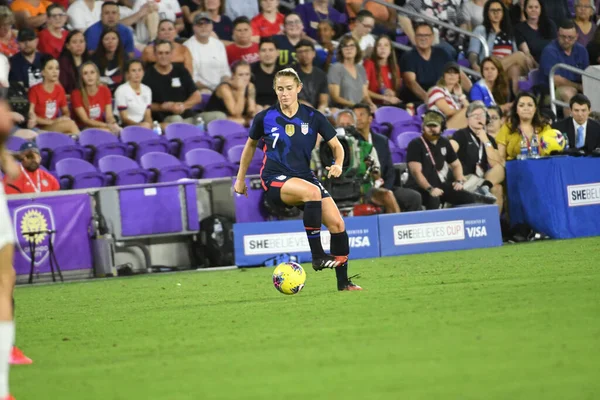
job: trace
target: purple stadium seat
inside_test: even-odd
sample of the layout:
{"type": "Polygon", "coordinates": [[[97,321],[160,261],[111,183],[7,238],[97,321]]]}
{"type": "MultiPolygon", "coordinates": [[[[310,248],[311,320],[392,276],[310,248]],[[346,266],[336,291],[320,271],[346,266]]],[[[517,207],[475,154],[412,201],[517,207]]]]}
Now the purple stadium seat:
{"type": "Polygon", "coordinates": [[[22,144],[27,142],[27,140],[17,137],[13,136],[9,136],[8,141],[7,139],[6,146],[7,150],[14,152],[18,152],[22,144]]]}
{"type": "Polygon", "coordinates": [[[395,143],[398,149],[398,152],[401,156],[402,161],[399,162],[405,162],[407,148],[409,144],[412,140],[421,136],[421,132],[405,132],[405,133],[397,137],[396,143],[395,143]]]}
{"type": "Polygon", "coordinates": [[[61,189],[79,189],[103,187],[106,182],[106,177],[101,173],[91,164],[85,160],[72,158],[66,158],[56,162],[56,171],[60,179],[61,189]]]}
{"type": "Polygon", "coordinates": [[[403,158],[403,154],[402,150],[399,149],[393,141],[389,140],[388,141],[389,147],[391,154],[392,162],[395,164],[404,162],[403,158]]]}
{"type": "Polygon", "coordinates": [[[209,178],[228,177],[233,176],[237,169],[221,154],[215,151],[207,149],[195,149],[185,154],[185,161],[188,166],[192,168],[192,175],[196,178],[200,178],[205,179],[209,178]]]}
{"type": "MultiPolygon", "coordinates": [[[[248,169],[247,173],[248,175],[259,174],[262,167],[263,163],[264,154],[262,150],[256,148],[256,151],[248,169]]],[[[243,145],[238,145],[229,149],[227,154],[227,158],[229,162],[235,165],[236,169],[239,168],[240,161],[243,150],[245,146],[243,145]]]]}
{"type": "Polygon", "coordinates": [[[235,122],[227,120],[213,120],[207,126],[207,131],[208,135],[215,139],[213,149],[222,152],[225,154],[227,149],[233,147],[226,142],[234,140],[236,141],[235,145],[240,144],[239,142],[243,137],[244,143],[248,136],[248,132],[246,128],[235,122]]]}
{"type": "Polygon", "coordinates": [[[131,157],[139,161],[144,154],[151,152],[159,152],[168,153],[169,148],[168,141],[162,136],[158,136],[153,130],[137,126],[128,126],[121,131],[121,141],[128,144],[131,157]]]}
{"type": "Polygon", "coordinates": [[[443,136],[447,138],[451,138],[452,137],[454,133],[457,129],[447,129],[442,133],[442,137],[443,136]]]}
{"type": "Polygon", "coordinates": [[[141,158],[140,163],[142,167],[155,173],[155,182],[169,182],[176,181],[180,179],[191,178],[191,173],[190,169],[175,157],[169,154],[158,152],[145,153],[141,158]]]}
{"type": "Polygon", "coordinates": [[[185,154],[189,151],[196,148],[202,148],[213,149],[213,139],[199,128],[193,125],[185,123],[173,123],[168,125],[165,131],[165,136],[167,140],[169,140],[170,153],[182,160],[184,160],[185,154]]]}
{"type": "Polygon", "coordinates": [[[144,184],[150,182],[151,173],[143,169],[133,160],[124,156],[118,155],[109,155],[100,159],[98,163],[100,171],[110,177],[109,184],[117,186],[140,184],[144,184]]]}
{"type": "Polygon", "coordinates": [[[421,120],[423,115],[427,110],[427,106],[426,104],[422,104],[418,106],[416,110],[416,114],[421,120]]]}
{"type": "Polygon", "coordinates": [[[412,121],[412,117],[406,110],[396,107],[387,106],[383,106],[376,110],[374,120],[381,124],[384,123],[388,123],[394,125],[400,122],[405,121],[412,121]]]}
{"type": "Polygon", "coordinates": [[[258,222],[269,221],[269,215],[264,206],[264,191],[260,185],[255,186],[251,183],[252,179],[246,179],[247,189],[247,196],[234,194],[235,211],[236,223],[258,222]]]}
{"type": "Polygon", "coordinates": [[[79,138],[80,145],[84,147],[86,151],[87,159],[91,161],[93,165],[98,166],[98,161],[102,158],[109,155],[118,155],[127,156],[127,145],[121,142],[118,137],[106,131],[98,129],[87,129],[82,131],[79,138]]]}
{"type": "Polygon", "coordinates": [[[42,164],[52,170],[56,170],[56,163],[63,159],[68,158],[85,159],[85,150],[75,142],[75,140],[68,135],[60,133],[48,132],[37,136],[36,141],[42,156],[42,164]]]}

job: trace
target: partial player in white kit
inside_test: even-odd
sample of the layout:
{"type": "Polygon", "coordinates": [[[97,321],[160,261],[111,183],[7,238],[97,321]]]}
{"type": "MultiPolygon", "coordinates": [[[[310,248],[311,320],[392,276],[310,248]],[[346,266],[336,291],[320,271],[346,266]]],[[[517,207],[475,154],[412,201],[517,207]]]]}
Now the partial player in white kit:
{"type": "MultiPolygon", "coordinates": [[[[9,361],[12,345],[14,341],[15,329],[13,318],[13,307],[12,302],[16,276],[13,266],[14,248],[15,239],[9,214],[6,197],[2,183],[0,183],[0,400],[15,400],[9,393],[9,361]]],[[[0,166],[5,174],[12,178],[16,178],[19,174],[19,168],[7,151],[4,146],[12,126],[9,107],[3,100],[0,104],[0,166]]]]}

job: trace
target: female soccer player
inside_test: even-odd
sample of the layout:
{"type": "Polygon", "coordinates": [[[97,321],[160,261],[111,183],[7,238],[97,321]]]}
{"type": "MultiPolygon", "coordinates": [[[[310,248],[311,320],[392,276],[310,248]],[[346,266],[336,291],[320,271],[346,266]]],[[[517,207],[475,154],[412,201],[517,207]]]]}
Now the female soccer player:
{"type": "MultiPolygon", "coordinates": [[[[16,276],[13,268],[14,238],[8,210],[6,197],[2,183],[0,183],[0,400],[10,400],[14,398],[9,394],[8,380],[9,368],[9,359],[14,339],[15,329],[13,319],[13,310],[12,299],[16,276]]],[[[0,102],[0,164],[5,174],[12,178],[16,178],[19,174],[19,168],[3,146],[11,129],[10,110],[5,102],[0,102]]]]}
{"type": "Polygon", "coordinates": [[[347,276],[349,246],[349,242],[344,223],[334,201],[310,170],[311,151],[315,146],[318,133],[328,143],[334,153],[335,163],[327,168],[329,177],[337,177],[341,176],[344,157],[344,150],[336,135],[335,129],[319,111],[298,102],[298,95],[302,89],[302,84],[295,70],[287,68],[276,73],[274,80],[274,87],[279,103],[257,114],[250,129],[249,136],[242,155],[238,174],[234,187],[235,193],[247,195],[247,188],[245,182],[246,172],[255,152],[258,140],[262,138],[265,144],[264,149],[266,156],[261,173],[262,184],[267,200],[276,207],[301,207],[304,211],[304,224],[311,251],[313,268],[317,271],[327,268],[335,268],[337,280],[338,290],[363,290],[360,286],[353,284],[347,276]],[[321,223],[325,225],[331,233],[331,255],[327,255],[323,250],[320,238],[321,223]]]}

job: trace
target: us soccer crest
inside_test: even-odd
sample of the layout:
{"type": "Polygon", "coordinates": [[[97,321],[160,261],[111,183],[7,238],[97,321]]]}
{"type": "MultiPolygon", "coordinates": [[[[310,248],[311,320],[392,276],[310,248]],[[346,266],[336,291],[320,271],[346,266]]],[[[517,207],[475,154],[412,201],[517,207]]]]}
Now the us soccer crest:
{"type": "Polygon", "coordinates": [[[49,255],[49,240],[51,234],[47,231],[55,231],[55,225],[54,216],[51,208],[44,205],[27,205],[16,208],[13,214],[14,232],[17,239],[16,246],[18,250],[28,262],[35,260],[34,265],[38,266],[46,260],[49,255]],[[35,254],[31,254],[30,244],[35,244],[35,254]]]}
{"type": "Polygon", "coordinates": [[[292,136],[294,135],[295,131],[295,125],[293,124],[286,124],[285,129],[286,134],[291,137],[292,136]]]}
{"type": "Polygon", "coordinates": [[[307,135],[309,132],[309,124],[307,123],[301,123],[301,132],[303,135],[307,135]]]}
{"type": "Polygon", "coordinates": [[[444,157],[445,155],[446,157],[447,151],[445,147],[442,147],[441,149],[441,153],[444,157]]]}

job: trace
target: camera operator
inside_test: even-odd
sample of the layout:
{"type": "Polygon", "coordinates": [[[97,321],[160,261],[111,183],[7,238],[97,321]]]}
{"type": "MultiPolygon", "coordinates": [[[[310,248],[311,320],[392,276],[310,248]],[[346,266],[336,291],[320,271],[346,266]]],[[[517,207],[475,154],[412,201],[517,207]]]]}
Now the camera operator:
{"type": "Polygon", "coordinates": [[[392,192],[392,194],[401,211],[420,211],[422,206],[421,195],[416,191],[411,189],[400,187],[394,187],[395,173],[390,150],[389,149],[389,140],[384,136],[370,131],[370,127],[373,120],[373,116],[368,105],[360,103],[353,106],[352,109],[354,111],[356,119],[356,126],[361,135],[360,139],[368,142],[372,144],[376,159],[381,170],[376,172],[375,182],[379,181],[378,186],[392,192]]]}

